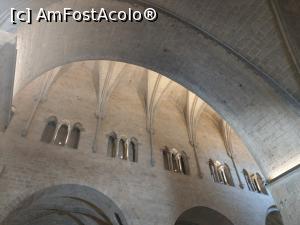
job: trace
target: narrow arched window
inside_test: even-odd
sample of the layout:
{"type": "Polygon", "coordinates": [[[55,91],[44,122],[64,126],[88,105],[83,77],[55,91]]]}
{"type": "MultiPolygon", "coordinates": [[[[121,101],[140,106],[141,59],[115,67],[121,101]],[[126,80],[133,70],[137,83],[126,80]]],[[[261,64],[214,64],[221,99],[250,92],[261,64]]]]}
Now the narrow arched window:
{"type": "Polygon", "coordinates": [[[221,165],[219,166],[218,167],[218,177],[219,183],[225,184],[226,186],[227,182],[226,176],[225,174],[224,167],[225,166],[221,165]]]}
{"type": "Polygon", "coordinates": [[[132,139],[129,143],[128,149],[128,153],[129,159],[131,162],[137,162],[138,160],[138,156],[137,141],[134,139],[132,139]]]}
{"type": "Polygon", "coordinates": [[[250,191],[254,191],[253,188],[252,184],[251,179],[248,172],[246,172],[248,171],[244,169],[243,172],[244,177],[246,181],[248,188],[250,191]]]}
{"type": "Polygon", "coordinates": [[[224,172],[226,181],[226,185],[227,184],[231,186],[235,186],[233,180],[231,172],[229,167],[225,162],[224,167],[224,172]]]}
{"type": "Polygon", "coordinates": [[[173,172],[180,172],[179,170],[178,159],[177,161],[175,153],[172,153],[171,156],[172,168],[173,172]]]}
{"type": "Polygon", "coordinates": [[[107,150],[108,156],[113,157],[111,158],[115,158],[117,154],[117,135],[114,133],[113,133],[109,135],[108,140],[107,150]]]}
{"type": "Polygon", "coordinates": [[[213,178],[214,182],[219,182],[218,176],[216,168],[215,163],[214,161],[210,159],[209,162],[209,167],[212,178],[213,178]]]}
{"type": "Polygon", "coordinates": [[[79,145],[81,129],[81,125],[79,124],[75,124],[72,129],[70,135],[68,139],[68,146],[72,148],[77,149],[79,145]]]}
{"type": "Polygon", "coordinates": [[[120,139],[119,144],[119,155],[120,159],[127,160],[127,156],[126,143],[124,139],[120,139]]]}
{"type": "Polygon", "coordinates": [[[186,152],[182,152],[179,156],[178,159],[179,169],[182,174],[188,175],[189,173],[189,166],[188,159],[185,153],[186,152]]]}
{"type": "Polygon", "coordinates": [[[250,179],[252,187],[254,192],[258,192],[259,193],[260,192],[258,186],[258,182],[256,180],[255,174],[251,174],[250,179]]]}
{"type": "Polygon", "coordinates": [[[254,187],[254,191],[255,191],[259,193],[261,192],[256,178],[255,175],[252,175],[252,182],[254,187]]]}
{"type": "Polygon", "coordinates": [[[268,195],[266,194],[268,194],[266,189],[262,178],[259,173],[256,173],[254,181],[256,187],[258,192],[261,193],[268,195]]]}
{"type": "Polygon", "coordinates": [[[57,121],[56,117],[50,117],[47,122],[46,127],[45,127],[41,137],[41,141],[47,143],[51,143],[54,137],[57,125],[57,121]]]}
{"type": "Polygon", "coordinates": [[[61,125],[56,135],[54,142],[54,144],[61,146],[65,146],[67,140],[69,129],[67,125],[66,124],[62,124],[64,125],[61,125]]]}
{"type": "Polygon", "coordinates": [[[170,163],[170,152],[166,149],[165,149],[161,152],[163,153],[164,167],[165,169],[170,171],[171,170],[170,163]]]}

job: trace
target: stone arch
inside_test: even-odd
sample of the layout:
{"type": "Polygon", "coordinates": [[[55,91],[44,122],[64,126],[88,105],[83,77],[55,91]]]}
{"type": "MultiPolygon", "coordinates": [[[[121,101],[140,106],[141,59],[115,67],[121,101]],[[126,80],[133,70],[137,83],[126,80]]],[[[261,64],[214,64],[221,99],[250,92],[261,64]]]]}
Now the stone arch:
{"type": "Polygon", "coordinates": [[[265,225],[282,225],[284,224],[282,218],[281,214],[277,207],[276,206],[272,206],[268,209],[266,217],[265,225]]]}
{"type": "Polygon", "coordinates": [[[197,206],[197,207],[192,208],[185,211],[180,215],[174,225],[191,225],[189,224],[198,225],[233,225],[233,223],[225,216],[219,212],[213,209],[206,207],[201,206],[197,206]]]}
{"type": "Polygon", "coordinates": [[[100,192],[89,187],[75,184],[65,184],[63,185],[49,187],[35,193],[20,203],[20,205],[5,218],[2,224],[5,225],[20,225],[24,224],[45,225],[50,224],[55,221],[65,224],[85,224],[86,221],[93,221],[92,224],[107,225],[128,225],[122,212],[116,204],[109,198],[100,192]]]}
{"type": "MultiPolygon", "coordinates": [[[[270,76],[249,63],[245,63],[247,59],[239,56],[224,43],[217,40],[211,35],[195,25],[190,23],[184,19],[158,7],[160,13],[159,21],[155,26],[151,23],[131,24],[112,24],[103,23],[93,26],[93,23],[87,24],[62,24],[56,27],[52,24],[38,23],[28,26],[21,26],[18,34],[20,41],[15,91],[17,91],[29,82],[41,74],[58,66],[77,61],[97,59],[107,59],[127,62],[148,68],[165,75],[183,85],[194,92],[214,107],[238,132],[248,145],[264,172],[272,171],[272,167],[276,166],[267,157],[275,150],[271,147],[277,143],[295,152],[300,142],[296,139],[292,144],[286,136],[295,136],[299,130],[295,127],[289,125],[299,120],[297,110],[300,104],[285,92],[270,76]],[[258,131],[257,125],[266,115],[274,121],[281,121],[287,134],[283,137],[266,141],[266,133],[264,129],[258,131]],[[249,119],[249,112],[258,107],[263,107],[261,111],[257,110],[256,115],[257,119],[249,119]],[[149,38],[153,32],[157,34],[155,38],[149,38]],[[62,33],[64,34],[64,42],[59,38],[62,33]],[[38,65],[34,65],[38,59],[42,59],[38,65]],[[238,102],[233,96],[239,96],[238,102]],[[49,29],[53,32],[42,32],[49,29]],[[169,42],[171,34],[173,41],[169,42]],[[25,49],[22,45],[30,47],[25,49]],[[76,31],[76,35],[72,32],[76,31]]],[[[101,6],[110,8],[113,1],[90,1],[79,3],[74,10],[101,6]]],[[[119,1],[120,7],[127,8],[132,6],[131,1],[119,1]]],[[[51,5],[54,10],[64,6],[65,0],[51,5]]],[[[290,160],[282,153],[278,153],[278,159],[283,162],[290,160]]],[[[135,8],[142,9],[148,5],[144,3],[136,2],[135,8]]]]}

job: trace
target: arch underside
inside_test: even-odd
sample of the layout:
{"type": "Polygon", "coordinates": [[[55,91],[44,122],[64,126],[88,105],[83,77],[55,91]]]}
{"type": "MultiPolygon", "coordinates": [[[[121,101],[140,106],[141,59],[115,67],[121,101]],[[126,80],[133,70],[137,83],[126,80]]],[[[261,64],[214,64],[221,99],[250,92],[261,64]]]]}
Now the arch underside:
{"type": "Polygon", "coordinates": [[[225,225],[233,225],[233,224],[230,220],[220,213],[210,208],[204,207],[195,207],[193,208],[188,210],[181,214],[179,218],[177,220],[175,224],[176,225],[218,225],[216,224],[225,225]]]}
{"type": "MultiPolygon", "coordinates": [[[[15,93],[31,81],[47,71],[61,65],[76,61],[106,59],[126,62],[142,66],[158,72],[178,82],[194,92],[206,101],[234,127],[245,142],[266,176],[271,177],[299,159],[299,153],[297,152],[299,127],[299,106],[296,100],[272,81],[264,76],[235,55],[195,27],[170,14],[160,11],[158,22],[152,23],[145,22],[141,23],[71,23],[66,24],[46,23],[37,23],[21,26],[18,31],[18,59],[15,84],[15,93]],[[285,154],[286,150],[290,154],[285,154]]],[[[100,7],[119,9],[131,7],[143,9],[143,5],[134,4],[130,1],[92,1],[76,2],[73,10],[92,7],[100,7]]],[[[73,1],[61,1],[51,5],[50,9],[60,9],[69,5],[73,1]]]]}
{"type": "Polygon", "coordinates": [[[19,225],[23,224],[44,225],[60,224],[73,225],[89,224],[102,225],[125,225],[127,224],[122,213],[113,201],[98,191],[88,187],[79,185],[68,184],[62,185],[50,187],[33,194],[33,195],[26,199],[3,221],[2,225],[19,225]]]}

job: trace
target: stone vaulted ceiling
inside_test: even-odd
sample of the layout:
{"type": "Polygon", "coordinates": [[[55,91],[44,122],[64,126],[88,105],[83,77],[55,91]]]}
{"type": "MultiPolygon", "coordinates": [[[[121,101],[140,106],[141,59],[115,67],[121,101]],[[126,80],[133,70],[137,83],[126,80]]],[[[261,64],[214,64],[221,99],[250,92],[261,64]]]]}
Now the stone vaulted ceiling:
{"type": "MultiPolygon", "coordinates": [[[[120,0],[89,0],[85,1],[67,0],[56,1],[44,0],[0,0],[0,25],[1,31],[0,52],[9,51],[10,57],[1,60],[11,62],[15,60],[17,46],[16,74],[10,65],[3,63],[0,86],[0,125],[2,129],[8,124],[12,92],[16,93],[37,77],[52,69],[72,62],[90,60],[110,60],[126,62],[145,67],[176,81],[209,103],[240,135],[267,176],[273,178],[299,164],[300,158],[300,79],[298,67],[298,23],[295,23],[299,15],[298,5],[297,1],[271,1],[275,7],[268,1],[254,0],[231,0],[227,1],[213,0],[191,0],[187,1],[177,0],[120,0]],[[29,7],[35,10],[41,7],[56,10],[71,6],[76,10],[80,10],[93,7],[97,8],[101,7],[117,9],[155,7],[159,14],[159,20],[154,23],[85,23],[72,23],[64,24],[42,23],[14,26],[8,20],[10,7],[21,9],[29,7]],[[17,44],[13,43],[16,37],[17,44]]],[[[159,96],[149,96],[150,102],[156,102],[159,96]]],[[[150,89],[157,83],[160,90],[160,85],[157,81],[149,82],[150,89]]],[[[110,94],[105,92],[102,98],[110,94]]],[[[154,110],[150,106],[149,113],[154,110]]]]}

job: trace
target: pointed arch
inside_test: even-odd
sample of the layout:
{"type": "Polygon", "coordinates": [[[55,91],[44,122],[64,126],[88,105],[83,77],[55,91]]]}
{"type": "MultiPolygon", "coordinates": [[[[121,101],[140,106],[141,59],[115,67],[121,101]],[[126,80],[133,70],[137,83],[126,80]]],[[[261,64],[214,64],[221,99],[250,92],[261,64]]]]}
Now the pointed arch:
{"type": "Polygon", "coordinates": [[[47,123],[45,127],[41,137],[41,141],[47,143],[51,143],[53,141],[55,134],[55,133],[57,126],[58,121],[56,117],[54,116],[52,116],[47,119],[47,123]]]}
{"type": "Polygon", "coordinates": [[[62,124],[59,128],[55,137],[54,144],[61,146],[65,146],[66,145],[69,132],[69,127],[66,123],[62,124]]]}
{"type": "Polygon", "coordinates": [[[138,142],[136,138],[131,138],[128,144],[128,155],[129,161],[133,162],[137,162],[138,160],[138,142]]]}
{"type": "Polygon", "coordinates": [[[108,136],[107,151],[107,155],[110,157],[115,158],[117,154],[117,136],[115,132],[113,132],[108,136]]]}
{"type": "Polygon", "coordinates": [[[78,149],[80,139],[81,131],[83,130],[83,126],[79,123],[75,123],[70,133],[70,135],[68,139],[68,147],[75,148],[73,149],[78,149]]]}

